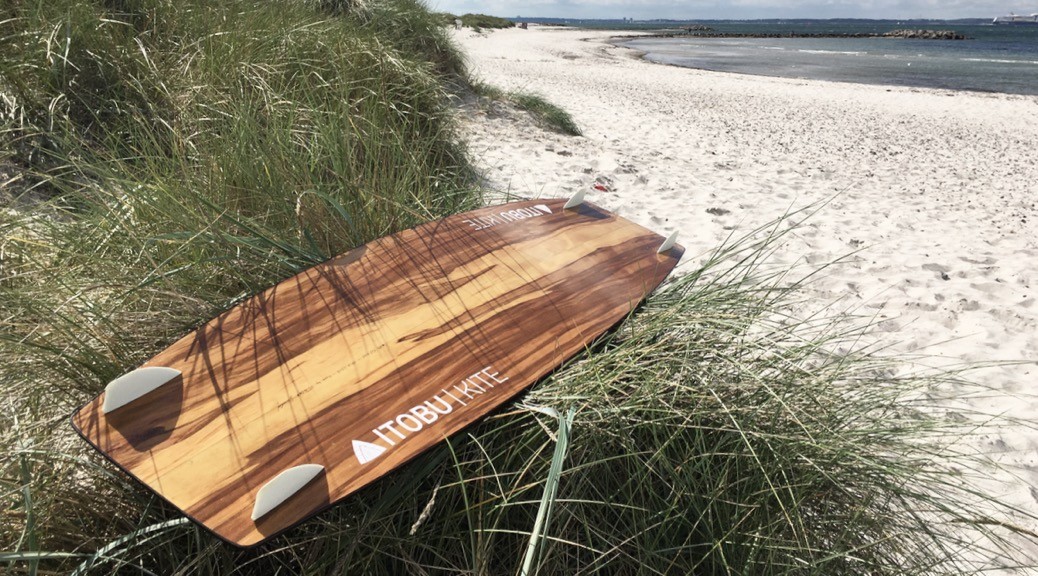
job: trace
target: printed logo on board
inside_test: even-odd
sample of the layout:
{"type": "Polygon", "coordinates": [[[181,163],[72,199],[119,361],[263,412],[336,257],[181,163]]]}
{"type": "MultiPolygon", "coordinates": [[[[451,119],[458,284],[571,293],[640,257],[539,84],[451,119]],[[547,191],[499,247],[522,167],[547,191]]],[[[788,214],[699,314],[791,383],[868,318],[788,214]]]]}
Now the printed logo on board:
{"type": "Polygon", "coordinates": [[[461,221],[466,224],[474,231],[482,230],[499,225],[537,217],[553,213],[551,209],[545,204],[539,204],[529,207],[504,211],[486,216],[469,218],[461,221]]]}
{"type": "Polygon", "coordinates": [[[357,458],[361,464],[365,464],[377,458],[383,454],[386,449],[378,445],[367,442],[356,440],[352,441],[354,451],[357,458]]]}
{"type": "Polygon", "coordinates": [[[374,428],[370,431],[375,438],[371,441],[353,440],[352,445],[358,461],[362,466],[380,457],[389,449],[400,443],[408,437],[432,425],[444,416],[453,412],[456,407],[464,407],[509,379],[491,366],[488,366],[441,391],[432,397],[374,428]]]}

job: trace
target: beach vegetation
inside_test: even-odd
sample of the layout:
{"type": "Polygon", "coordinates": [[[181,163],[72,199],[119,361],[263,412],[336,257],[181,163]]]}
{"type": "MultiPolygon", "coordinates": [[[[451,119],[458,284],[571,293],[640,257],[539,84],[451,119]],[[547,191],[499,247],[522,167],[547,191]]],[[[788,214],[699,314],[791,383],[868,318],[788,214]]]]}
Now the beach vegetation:
{"type": "Polygon", "coordinates": [[[439,13],[438,16],[445,25],[453,26],[457,20],[461,20],[462,26],[474,29],[478,32],[484,29],[488,29],[492,30],[497,29],[511,28],[515,26],[514,21],[504,18],[492,16],[484,14],[475,14],[469,13],[459,16],[449,13],[439,13]]]}
{"type": "Polygon", "coordinates": [[[510,92],[507,98],[519,108],[528,112],[549,128],[564,134],[575,136],[580,136],[582,132],[569,112],[550,102],[541,95],[524,92],[510,92]]]}
{"type": "Polygon", "coordinates": [[[552,103],[542,96],[534,93],[519,91],[506,91],[500,88],[478,80],[472,80],[470,84],[474,93],[479,97],[490,102],[503,102],[527,113],[542,127],[564,134],[574,136],[582,136],[582,131],[571,115],[564,109],[552,103]]]}
{"type": "Polygon", "coordinates": [[[962,574],[981,571],[992,558],[1012,565],[1018,538],[1032,538],[997,500],[974,487],[986,464],[956,448],[974,426],[942,417],[940,390],[970,390],[961,374],[905,372],[902,362],[861,344],[867,323],[845,315],[796,317],[801,281],[768,266],[768,256],[789,228],[784,220],[729,242],[692,264],[600,342],[503,409],[268,544],[246,552],[224,544],[131,480],[75,437],[67,417],[111,380],[135,367],[196,326],[293,273],[377,237],[479,204],[480,197],[454,128],[444,78],[457,79],[464,66],[435,17],[410,0],[337,3],[245,0],[14,1],[0,24],[1,164],[11,196],[0,209],[0,481],[0,562],[13,573],[140,574],[678,574],[829,575],[962,574]]]}
{"type": "MultiPolygon", "coordinates": [[[[68,424],[68,414],[113,378],[133,368],[195,326],[288,275],[377,237],[480,204],[474,173],[466,161],[444,80],[463,74],[462,59],[437,21],[418,3],[408,0],[349,3],[241,0],[223,2],[148,0],[130,2],[58,0],[7,2],[0,25],[0,180],[4,188],[0,217],[0,371],[3,510],[0,514],[0,559],[12,572],[68,571],[93,556],[107,560],[87,571],[109,573],[121,570],[128,551],[157,537],[156,521],[170,512],[83,446],[68,424]]],[[[189,544],[181,556],[146,560],[153,573],[193,572],[213,559],[189,544]]],[[[229,573],[227,566],[207,566],[198,572],[229,573]]],[[[219,544],[207,535],[199,542],[206,550],[219,544]]]]}

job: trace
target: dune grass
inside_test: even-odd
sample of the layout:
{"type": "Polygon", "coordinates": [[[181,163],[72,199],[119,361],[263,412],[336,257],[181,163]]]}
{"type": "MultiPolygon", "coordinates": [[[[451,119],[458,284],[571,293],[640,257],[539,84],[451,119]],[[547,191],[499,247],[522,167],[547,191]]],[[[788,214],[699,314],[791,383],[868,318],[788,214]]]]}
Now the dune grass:
{"type": "Polygon", "coordinates": [[[519,108],[529,112],[550,128],[567,135],[580,136],[582,132],[570,114],[558,106],[550,102],[540,95],[522,92],[510,92],[508,98],[519,108]]]}
{"type": "MultiPolygon", "coordinates": [[[[64,1],[7,3],[0,26],[2,165],[18,175],[13,194],[33,201],[14,200],[0,211],[0,384],[2,395],[4,517],[0,525],[0,547],[14,567],[34,572],[39,561],[63,571],[95,553],[104,559],[165,533],[153,501],[87,452],[69,434],[67,415],[106,381],[136,365],[186,330],[285,276],[373,238],[478,204],[480,199],[455,131],[443,77],[463,72],[460,56],[425,9],[409,0],[358,3],[233,0],[222,2],[147,0],[121,2],[64,1]]],[[[168,573],[180,559],[150,564],[156,573],[168,573]]],[[[96,569],[106,574],[120,561],[96,569]]]]}
{"type": "Polygon", "coordinates": [[[538,94],[516,90],[508,91],[481,81],[473,81],[471,85],[474,93],[483,98],[492,102],[506,102],[530,114],[534,121],[546,128],[564,134],[574,136],[582,136],[582,131],[576,122],[567,111],[538,94]]]}
{"type": "Polygon", "coordinates": [[[480,32],[484,29],[502,29],[515,27],[515,23],[509,19],[492,16],[484,14],[474,14],[468,13],[460,16],[450,13],[435,13],[436,18],[440,21],[442,25],[451,27],[455,26],[457,20],[461,20],[462,26],[474,29],[476,32],[480,32]]]}
{"type": "Polygon", "coordinates": [[[80,442],[66,422],[73,409],[191,328],[286,275],[370,239],[478,203],[461,148],[453,133],[441,75],[460,71],[460,62],[426,11],[409,2],[138,2],[15,2],[0,28],[6,57],[0,65],[5,162],[16,164],[46,200],[0,208],[0,495],[0,561],[11,573],[144,574],[792,574],[823,575],[966,574],[986,567],[973,559],[1010,557],[1019,532],[1009,522],[1005,507],[971,487],[982,466],[955,448],[971,428],[943,420],[933,406],[953,374],[903,376],[900,363],[855,345],[864,327],[847,317],[796,319],[788,315],[799,285],[765,266],[778,236],[770,229],[728,244],[669,285],[595,347],[509,406],[261,549],[240,551],[219,542],[132,482],[80,442]]]}

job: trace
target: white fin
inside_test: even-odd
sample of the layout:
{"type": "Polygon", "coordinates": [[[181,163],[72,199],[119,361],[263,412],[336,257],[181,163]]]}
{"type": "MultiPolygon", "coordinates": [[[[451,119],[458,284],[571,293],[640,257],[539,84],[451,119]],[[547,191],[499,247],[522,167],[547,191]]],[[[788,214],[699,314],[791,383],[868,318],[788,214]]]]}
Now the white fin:
{"type": "Polygon", "coordinates": [[[285,470],[262,486],[256,495],[254,508],[251,517],[254,522],[277,507],[302,488],[324,470],[324,466],[317,464],[303,464],[285,470]]]}
{"type": "Polygon", "coordinates": [[[106,414],[127,404],[181,375],[180,371],[172,368],[164,367],[143,367],[128,373],[112,381],[106,386],[102,411],[106,414]]]}
{"type": "Polygon", "coordinates": [[[585,192],[584,190],[579,190],[564,204],[564,209],[571,209],[576,207],[582,204],[584,200],[585,192]]]}
{"type": "Polygon", "coordinates": [[[670,234],[660,246],[657,251],[658,254],[661,254],[671,249],[676,243],[678,232],[679,231],[675,231],[670,234]]]}

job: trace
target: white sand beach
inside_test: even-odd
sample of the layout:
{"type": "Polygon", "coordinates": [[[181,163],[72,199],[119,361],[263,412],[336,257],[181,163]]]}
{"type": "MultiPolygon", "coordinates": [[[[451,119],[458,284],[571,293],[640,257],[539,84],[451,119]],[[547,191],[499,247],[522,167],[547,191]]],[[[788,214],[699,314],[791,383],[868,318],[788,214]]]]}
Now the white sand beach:
{"type": "MultiPolygon", "coordinates": [[[[1022,361],[971,372],[971,379],[991,388],[993,394],[971,399],[969,408],[1038,424],[1038,363],[1038,97],[974,93],[748,76],[645,63],[633,51],[606,43],[610,33],[539,27],[478,34],[470,30],[454,32],[476,77],[498,88],[536,93],[571,113],[585,135],[578,138],[539,129],[525,115],[496,107],[473,108],[462,123],[473,154],[493,188],[522,197],[565,197],[586,188],[590,200],[663,234],[676,229],[686,250],[685,266],[692,266],[730,235],[740,235],[796,209],[819,203],[818,212],[801,223],[775,257],[775,264],[820,264],[844,258],[808,284],[810,301],[875,317],[874,337],[893,353],[926,355],[922,362],[930,365],[1022,361]],[[597,181],[609,190],[590,190],[597,181]]],[[[1038,431],[1021,424],[985,434],[974,443],[976,451],[993,455],[1008,470],[994,474],[990,488],[1006,501],[1038,514],[1038,431]]],[[[1038,523],[1024,521],[1028,529],[1038,531],[1038,523]]]]}

